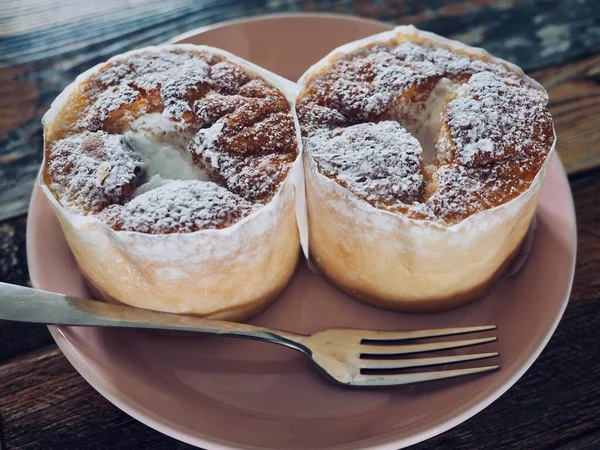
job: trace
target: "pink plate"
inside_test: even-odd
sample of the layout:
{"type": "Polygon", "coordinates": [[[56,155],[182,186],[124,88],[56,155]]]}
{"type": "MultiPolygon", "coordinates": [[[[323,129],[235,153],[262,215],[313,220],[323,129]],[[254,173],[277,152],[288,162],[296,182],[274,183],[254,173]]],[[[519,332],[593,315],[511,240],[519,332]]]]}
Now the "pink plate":
{"type": "MultiPolygon", "coordinates": [[[[52,335],[69,361],[94,388],[118,407],[144,423],[179,440],[208,449],[316,449],[367,448],[396,449],[430,438],[468,419],[494,401],[522,376],[547,344],[567,304],[572,283],[576,248],[576,231],[573,204],[567,179],[559,158],[555,157],[541,194],[533,245],[527,262],[517,275],[503,279],[492,293],[480,301],[443,314],[411,315],[392,313],[363,305],[335,290],[301,263],[289,287],[275,304],[253,321],[257,324],[303,333],[312,333],[325,328],[339,326],[378,329],[407,329],[497,324],[499,341],[480,351],[499,351],[500,372],[466,379],[390,389],[367,390],[343,389],[324,380],[303,356],[271,344],[198,336],[176,337],[153,332],[67,327],[49,327],[52,335]]],[[[189,33],[177,40],[221,47],[292,79],[337,45],[387,29],[388,25],[348,17],[303,15],[283,15],[231,22],[189,33]]],[[[34,287],[81,296],[88,294],[58,223],[38,187],[31,198],[27,235],[29,269],[34,287]]]]}

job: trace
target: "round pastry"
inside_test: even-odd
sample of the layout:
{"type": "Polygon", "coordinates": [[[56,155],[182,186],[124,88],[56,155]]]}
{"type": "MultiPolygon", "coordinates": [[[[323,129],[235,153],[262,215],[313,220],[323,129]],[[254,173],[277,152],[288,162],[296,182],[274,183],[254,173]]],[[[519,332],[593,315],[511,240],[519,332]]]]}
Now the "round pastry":
{"type": "Polygon", "coordinates": [[[480,297],[511,263],[530,224],[555,142],[553,123],[547,108],[547,93],[517,67],[484,52],[408,26],[340,47],[308,70],[299,81],[300,91],[296,105],[304,142],[307,204],[311,255],[323,274],[340,288],[369,303],[398,310],[425,311],[445,309],[480,297]]]}
{"type": "Polygon", "coordinates": [[[293,106],[294,84],[219,49],[187,45],[151,47],[120,55],[84,73],[57,98],[44,118],[45,159],[38,179],[61,224],[70,247],[82,273],[97,296],[105,300],[155,310],[233,320],[244,320],[266,307],[286,285],[292,275],[299,255],[299,237],[295,209],[295,191],[302,183],[299,130],[293,106]]]}

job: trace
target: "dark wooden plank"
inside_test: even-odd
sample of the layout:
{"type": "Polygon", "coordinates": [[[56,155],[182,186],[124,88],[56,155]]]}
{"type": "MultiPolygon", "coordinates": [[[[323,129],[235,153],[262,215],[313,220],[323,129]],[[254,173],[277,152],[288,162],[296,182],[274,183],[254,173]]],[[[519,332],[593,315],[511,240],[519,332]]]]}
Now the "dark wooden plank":
{"type": "MultiPolygon", "coordinates": [[[[600,386],[597,381],[600,377],[600,354],[597,350],[600,339],[600,298],[593,301],[575,303],[570,305],[562,322],[547,348],[529,372],[507,393],[483,412],[449,432],[413,447],[421,450],[442,448],[495,450],[501,448],[539,449],[560,447],[569,448],[587,448],[583,445],[597,442],[597,432],[600,428],[600,386]],[[573,447],[578,441],[582,446],[573,447]]],[[[4,418],[8,448],[21,449],[165,449],[184,449],[193,448],[165,437],[133,420],[106,401],[79,376],[54,346],[30,353],[0,366],[0,411],[4,418]]]]}
{"type": "MultiPolygon", "coordinates": [[[[597,349],[600,315],[599,285],[600,245],[598,234],[600,227],[600,210],[597,206],[600,193],[600,179],[597,172],[575,178],[572,183],[579,224],[579,248],[578,267],[571,305],[547,351],[520,383],[490,408],[464,425],[416,448],[503,448],[509,446],[536,448],[577,445],[580,449],[593,439],[589,433],[599,427],[600,392],[595,391],[600,363],[597,349]]],[[[73,370],[55,348],[28,354],[0,366],[0,410],[5,418],[9,448],[87,448],[91,449],[126,448],[190,448],[163,437],[132,420],[102,399],[73,370]]],[[[24,217],[2,223],[0,238],[2,254],[11,256],[2,260],[2,280],[27,284],[24,248],[24,217]]],[[[13,356],[49,342],[49,336],[43,327],[29,325],[1,323],[0,328],[0,361],[6,361],[13,356]]]]}
{"type": "Polygon", "coordinates": [[[565,441],[564,443],[559,442],[554,445],[547,447],[547,450],[561,450],[584,449],[596,449],[600,448],[600,427],[599,427],[581,435],[574,439],[565,441]]]}
{"type": "MultiPolygon", "coordinates": [[[[0,223],[0,281],[21,285],[30,286],[29,276],[27,266],[25,240],[25,230],[26,216],[22,216],[0,223]]],[[[19,354],[51,343],[52,339],[44,325],[15,323],[0,321],[0,363],[14,357],[19,354]]]]}
{"type": "Polygon", "coordinates": [[[600,294],[600,176],[600,170],[597,169],[586,174],[576,177],[571,183],[575,206],[577,220],[578,238],[578,246],[577,263],[574,282],[570,302],[592,301],[598,298],[600,294]]]}
{"type": "Polygon", "coordinates": [[[502,448],[541,449],[576,442],[579,436],[600,428],[600,386],[597,381],[600,374],[600,356],[598,344],[600,337],[600,300],[597,296],[593,301],[570,304],[561,323],[546,349],[536,363],[512,389],[483,412],[455,429],[414,448],[419,449],[449,448],[456,449],[495,449],[502,448]]]}
{"type": "MultiPolygon", "coordinates": [[[[409,23],[486,48],[529,69],[545,67],[534,74],[549,89],[559,140],[559,149],[568,169],[574,172],[599,165],[599,87],[599,32],[600,3],[589,1],[523,2],[480,0],[403,1],[346,1],[272,2],[257,0],[242,3],[236,0],[171,1],[147,0],[124,4],[116,0],[92,3],[81,0],[37,0],[30,2],[11,0],[0,3],[0,217],[25,211],[31,185],[41,154],[41,130],[39,119],[57,93],[80,72],[114,54],[136,47],[163,41],[176,33],[223,19],[266,12],[301,10],[349,13],[401,23],[409,23]]],[[[511,391],[482,413],[461,426],[415,448],[597,448],[600,442],[600,393],[596,384],[600,369],[598,339],[600,276],[600,170],[571,177],[578,218],[579,248],[576,277],[570,305],[558,331],[539,361],[511,391]]],[[[81,379],[53,345],[45,326],[0,323],[0,412],[4,415],[8,449],[177,449],[192,448],[155,433],[112,406],[81,379]]],[[[0,280],[27,285],[28,279],[25,257],[24,234],[25,216],[0,223],[0,280]]]]}
{"type": "MultiPolygon", "coordinates": [[[[426,449],[443,448],[590,448],[597,442],[600,423],[600,395],[596,381],[600,373],[600,354],[598,348],[600,313],[600,234],[600,210],[597,206],[600,195],[600,170],[575,178],[572,183],[576,206],[579,231],[579,250],[577,270],[571,305],[548,348],[532,369],[515,387],[488,409],[458,428],[416,447],[426,449]]],[[[134,448],[167,449],[192,448],[168,439],[136,422],[115,408],[93,391],[75,372],[55,347],[45,347],[51,339],[45,328],[38,325],[13,324],[0,322],[0,401],[0,413],[4,415],[9,448],[36,449],[40,448],[123,449],[134,448]],[[27,353],[23,358],[14,356],[27,353]]],[[[24,216],[0,223],[0,280],[28,284],[24,246],[24,216]]]]}
{"type": "Polygon", "coordinates": [[[26,231],[26,216],[22,216],[0,223],[0,256],[0,281],[22,285],[28,285],[29,281],[29,276],[26,261],[25,233],[26,231]]]}
{"type": "MultiPolygon", "coordinates": [[[[592,54],[600,49],[600,3],[592,1],[543,1],[513,2],[494,0],[361,1],[337,0],[271,2],[266,0],[227,0],[177,1],[146,0],[124,4],[118,0],[95,2],[72,0],[62,3],[57,0],[37,0],[33,3],[11,0],[0,4],[0,156],[0,219],[26,212],[29,194],[41,159],[42,143],[40,118],[55,96],[81,72],[115,54],[137,47],[163,42],[176,34],[204,25],[241,16],[290,11],[335,12],[385,20],[398,23],[412,23],[429,30],[486,48],[496,55],[518,63],[527,69],[539,68],[592,54]]],[[[579,161],[581,148],[598,155],[598,145],[585,145],[596,142],[597,135],[583,132],[592,128],[599,129],[596,115],[587,115],[583,121],[579,112],[577,119],[578,128],[560,126],[572,136],[582,136],[570,146],[560,148],[565,154],[574,148],[579,161]]],[[[570,169],[579,170],[579,165],[569,164],[570,169]]]]}
{"type": "Polygon", "coordinates": [[[0,410],[4,419],[4,430],[8,448],[24,450],[101,449],[183,449],[192,447],[178,442],[151,430],[120,411],[97,393],[76,373],[57,348],[53,346],[15,360],[0,367],[0,410]]]}

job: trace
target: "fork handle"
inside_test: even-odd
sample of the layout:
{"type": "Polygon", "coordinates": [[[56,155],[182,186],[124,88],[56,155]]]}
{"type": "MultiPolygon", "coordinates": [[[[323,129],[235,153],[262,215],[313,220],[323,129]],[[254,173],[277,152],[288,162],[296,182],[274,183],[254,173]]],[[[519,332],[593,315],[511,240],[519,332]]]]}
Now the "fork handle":
{"type": "Polygon", "coordinates": [[[251,339],[270,342],[286,346],[307,353],[308,349],[301,343],[303,336],[293,333],[245,324],[146,310],[123,305],[118,305],[79,298],[0,282],[0,319],[13,321],[39,323],[57,325],[90,326],[148,329],[171,331],[184,331],[251,339]]]}

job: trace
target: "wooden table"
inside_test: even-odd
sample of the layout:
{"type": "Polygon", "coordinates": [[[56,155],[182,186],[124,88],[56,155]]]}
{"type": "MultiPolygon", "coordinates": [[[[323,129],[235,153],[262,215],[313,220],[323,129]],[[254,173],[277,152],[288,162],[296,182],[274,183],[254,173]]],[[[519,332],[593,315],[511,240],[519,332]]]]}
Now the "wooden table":
{"type": "MultiPolygon", "coordinates": [[[[484,0],[408,1],[313,1],[307,2],[254,0],[244,1],[139,0],[135,2],[105,1],[4,0],[0,5],[0,219],[0,281],[29,285],[25,249],[26,209],[32,182],[41,158],[42,143],[40,117],[60,90],[86,68],[124,50],[161,42],[181,32],[216,21],[248,15],[298,10],[349,13],[401,23],[408,23],[485,48],[524,67],[547,88],[559,138],[558,150],[569,172],[576,207],[579,237],[577,269],[569,307],[552,340],[537,362],[511,390],[483,412],[458,427],[415,448],[493,449],[504,448],[598,448],[600,444],[600,221],[600,27],[600,1],[502,1],[484,0]]],[[[185,449],[191,447],[155,432],[123,413],[94,391],[66,361],[43,326],[0,322],[0,412],[2,416],[1,448],[19,449],[185,449]]]]}

